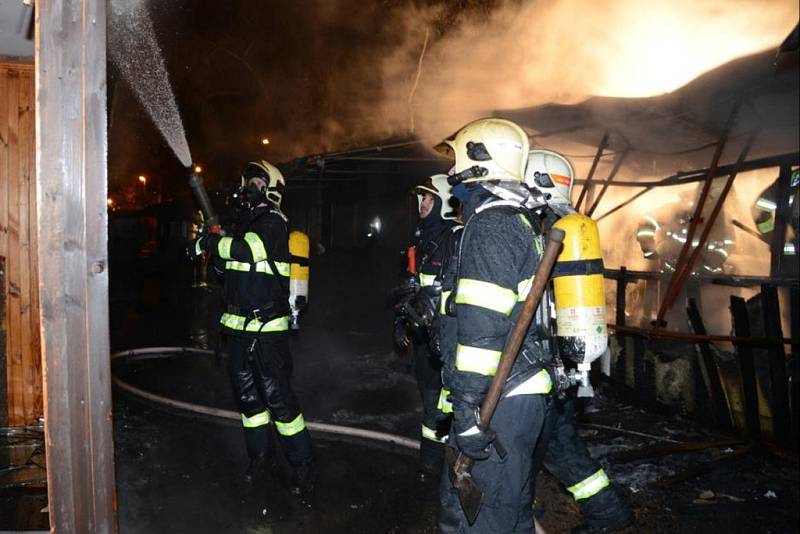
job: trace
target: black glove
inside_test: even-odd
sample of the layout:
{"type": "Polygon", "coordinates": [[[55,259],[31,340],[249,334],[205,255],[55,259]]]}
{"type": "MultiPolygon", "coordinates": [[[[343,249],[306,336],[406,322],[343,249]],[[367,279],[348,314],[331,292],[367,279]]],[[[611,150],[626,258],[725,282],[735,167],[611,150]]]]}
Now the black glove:
{"type": "Polygon", "coordinates": [[[396,348],[402,352],[405,352],[411,344],[411,339],[406,327],[405,322],[399,318],[396,318],[394,324],[393,340],[396,348]]]}
{"type": "Polygon", "coordinates": [[[404,301],[416,294],[420,288],[418,279],[415,274],[408,272],[404,272],[398,285],[392,291],[395,299],[400,302],[404,301]]]}
{"type": "Polygon", "coordinates": [[[469,457],[477,461],[487,459],[491,453],[491,445],[497,434],[490,428],[481,431],[478,426],[479,412],[475,405],[466,402],[462,399],[454,399],[454,415],[453,426],[456,444],[459,450],[469,457]]]}
{"type": "Polygon", "coordinates": [[[201,241],[203,238],[202,236],[190,241],[185,248],[185,254],[189,261],[193,261],[197,259],[201,255],[198,251],[198,249],[201,253],[204,249],[200,245],[202,244],[201,241]]]}
{"type": "Polygon", "coordinates": [[[480,430],[477,425],[467,430],[470,435],[456,434],[456,443],[459,450],[472,459],[478,461],[487,459],[491,453],[491,443],[496,439],[496,434],[490,427],[485,430],[480,430]]]}

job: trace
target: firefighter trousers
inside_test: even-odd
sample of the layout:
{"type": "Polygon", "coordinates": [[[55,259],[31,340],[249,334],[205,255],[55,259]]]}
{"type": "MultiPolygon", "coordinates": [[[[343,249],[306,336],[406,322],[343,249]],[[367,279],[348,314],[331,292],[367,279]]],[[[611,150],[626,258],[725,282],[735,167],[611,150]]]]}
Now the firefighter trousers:
{"type": "Polygon", "coordinates": [[[297,400],[291,387],[292,361],[288,343],[288,332],[279,332],[256,336],[228,336],[228,350],[230,358],[230,374],[235,395],[241,413],[248,456],[254,458],[272,453],[269,432],[270,425],[274,423],[284,453],[289,464],[295,466],[311,464],[313,458],[311,441],[297,400]]]}
{"type": "Polygon", "coordinates": [[[439,474],[444,457],[444,442],[449,430],[449,417],[444,416],[438,407],[442,383],[441,373],[442,365],[438,357],[431,352],[427,344],[416,343],[414,347],[415,360],[414,365],[418,389],[422,400],[423,414],[421,427],[420,462],[423,470],[439,474]]]}
{"type": "Polygon", "coordinates": [[[544,459],[544,467],[563,484],[580,505],[587,524],[600,527],[611,521],[615,521],[630,516],[630,511],[628,505],[610,481],[599,463],[591,458],[584,442],[577,432],[575,424],[575,412],[574,401],[570,396],[562,399],[555,399],[547,421],[545,431],[549,436],[544,459]]]}
{"type": "MultiPolygon", "coordinates": [[[[538,460],[545,445],[542,433],[550,403],[550,395],[528,394],[502,398],[490,423],[507,454],[502,459],[493,445],[489,459],[476,462],[472,470],[472,475],[483,495],[481,508],[474,524],[469,525],[460,504],[457,491],[451,484],[446,464],[441,478],[440,495],[441,506],[439,520],[439,532],[445,534],[459,534],[468,533],[495,534],[534,533],[533,510],[533,490],[538,460]]],[[[452,431],[448,446],[456,447],[452,431]]]]}

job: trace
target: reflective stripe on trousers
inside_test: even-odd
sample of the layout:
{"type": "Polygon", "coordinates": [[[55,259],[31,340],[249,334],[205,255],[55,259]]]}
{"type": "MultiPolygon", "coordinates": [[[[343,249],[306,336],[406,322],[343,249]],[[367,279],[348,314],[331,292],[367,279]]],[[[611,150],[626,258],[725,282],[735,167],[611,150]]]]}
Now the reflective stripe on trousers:
{"type": "Polygon", "coordinates": [[[566,489],[571,493],[572,493],[575,500],[581,500],[589,498],[595,495],[605,488],[610,485],[610,481],[603,469],[599,470],[582,481],[566,489]]]}
{"type": "Polygon", "coordinates": [[[446,443],[446,436],[438,437],[436,430],[432,429],[428,427],[423,424],[421,427],[421,434],[422,438],[427,439],[433,441],[437,443],[446,443]]]}
{"type": "Polygon", "coordinates": [[[224,326],[233,330],[251,332],[274,332],[287,331],[289,327],[289,315],[285,316],[279,317],[265,323],[263,323],[257,319],[253,319],[246,323],[246,317],[230,313],[223,313],[220,319],[220,323],[224,326]]]}
{"type": "Polygon", "coordinates": [[[275,422],[276,427],[280,435],[287,437],[297,434],[306,428],[305,425],[303,415],[299,414],[293,421],[286,423],[281,422],[277,420],[275,422]]]}
{"type": "Polygon", "coordinates": [[[266,410],[262,412],[249,417],[242,413],[241,416],[242,424],[244,428],[255,428],[266,425],[270,424],[270,416],[269,411],[266,410]]]}

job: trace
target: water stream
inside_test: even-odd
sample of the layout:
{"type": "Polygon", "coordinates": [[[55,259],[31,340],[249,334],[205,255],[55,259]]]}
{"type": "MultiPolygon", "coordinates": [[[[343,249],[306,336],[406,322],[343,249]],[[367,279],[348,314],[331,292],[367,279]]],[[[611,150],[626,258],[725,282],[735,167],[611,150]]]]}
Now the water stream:
{"type": "Polygon", "coordinates": [[[110,0],[110,11],[109,46],[111,58],[132,89],[164,139],[185,167],[190,167],[192,160],[183,125],[169,79],[161,49],[156,38],[153,24],[145,0],[110,0]]]}

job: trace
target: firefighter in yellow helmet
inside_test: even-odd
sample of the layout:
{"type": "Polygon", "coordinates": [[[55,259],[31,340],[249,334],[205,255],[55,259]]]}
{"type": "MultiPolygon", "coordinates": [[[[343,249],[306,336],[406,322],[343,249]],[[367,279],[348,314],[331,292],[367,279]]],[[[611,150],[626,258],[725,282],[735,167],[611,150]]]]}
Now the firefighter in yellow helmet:
{"type": "Polygon", "coordinates": [[[420,481],[434,479],[440,474],[444,457],[444,442],[449,430],[449,417],[438,409],[439,398],[442,385],[439,352],[430,333],[439,305],[440,290],[439,275],[447,259],[451,254],[455,232],[459,227],[455,202],[452,196],[447,175],[438,174],[430,177],[410,192],[417,197],[419,219],[414,231],[406,268],[401,275],[400,288],[407,288],[395,307],[395,343],[403,352],[409,345],[413,345],[415,374],[423,408],[421,431],[420,464],[417,474],[420,481]]]}
{"type": "Polygon", "coordinates": [[[798,237],[800,233],[800,224],[798,195],[800,195],[800,170],[795,169],[790,175],[788,195],[782,200],[778,198],[779,190],[779,177],[759,195],[751,209],[752,217],[758,231],[764,241],[771,246],[775,229],[777,209],[782,201],[786,207],[786,230],[785,237],[781,252],[782,260],[781,265],[783,272],[796,274],[798,262],[798,237]]]}
{"type": "MultiPolygon", "coordinates": [[[[543,296],[543,306],[539,309],[546,315],[537,322],[545,326],[552,318],[549,303],[555,302],[557,324],[559,315],[569,314],[566,324],[548,328],[544,334],[551,349],[558,349],[554,367],[562,394],[554,397],[545,428],[547,443],[543,464],[567,489],[580,506],[585,521],[572,533],[606,533],[627,526],[632,520],[630,509],[599,463],[590,456],[575,426],[574,386],[576,381],[568,378],[567,371],[582,363],[588,364],[603,353],[607,344],[607,333],[605,329],[605,306],[595,315],[602,324],[602,330],[599,334],[590,314],[577,306],[574,298],[562,299],[558,291],[550,289],[543,296]]],[[[552,275],[563,284],[569,284],[571,277],[579,287],[571,286],[566,287],[571,297],[593,286],[586,272],[594,272],[599,282],[597,298],[605,302],[602,283],[602,262],[584,258],[580,260],[587,270],[579,275],[575,272],[559,277],[560,266],[569,264],[574,267],[580,263],[570,254],[569,243],[576,239],[580,241],[582,253],[592,248],[599,248],[599,241],[590,248],[597,225],[588,218],[576,213],[571,203],[571,192],[574,180],[574,170],[570,160],[557,152],[545,149],[530,150],[525,176],[527,185],[540,191],[545,199],[545,205],[536,211],[545,231],[558,224],[566,231],[565,246],[552,275]],[[593,261],[600,269],[592,269],[593,261]]],[[[587,388],[581,385],[578,395],[587,388]]]]}
{"type": "Polygon", "coordinates": [[[220,320],[227,342],[232,382],[241,414],[246,446],[250,462],[244,476],[246,483],[256,482],[263,474],[271,460],[269,429],[273,422],[292,473],[289,490],[296,495],[308,492],[313,486],[313,457],[311,440],[297,399],[291,387],[292,361],[288,341],[290,315],[289,296],[290,260],[286,216],[279,210],[285,184],[283,176],[276,167],[265,161],[254,161],[245,165],[241,178],[241,187],[238,195],[240,220],[231,236],[210,234],[200,237],[195,243],[196,255],[206,251],[223,269],[223,292],[225,308],[220,320]]]}
{"type": "Polygon", "coordinates": [[[551,354],[543,342],[540,328],[530,327],[488,429],[481,430],[477,424],[478,411],[497,368],[506,339],[521,309],[543,250],[542,238],[532,208],[541,205],[541,197],[535,198],[523,182],[529,149],[528,135],[516,124],[505,119],[487,118],[470,122],[444,143],[455,156],[455,165],[450,180],[456,195],[463,200],[464,227],[459,251],[444,276],[442,290],[444,312],[440,327],[444,387],[448,390],[453,412],[452,426],[447,445],[475,460],[472,475],[484,492],[480,511],[474,523],[470,525],[460,506],[458,496],[447,475],[442,477],[439,528],[444,533],[482,532],[489,533],[533,532],[532,491],[535,481],[535,456],[543,454],[538,442],[547,417],[551,389],[551,354]]]}

